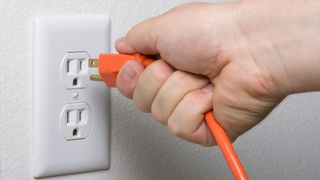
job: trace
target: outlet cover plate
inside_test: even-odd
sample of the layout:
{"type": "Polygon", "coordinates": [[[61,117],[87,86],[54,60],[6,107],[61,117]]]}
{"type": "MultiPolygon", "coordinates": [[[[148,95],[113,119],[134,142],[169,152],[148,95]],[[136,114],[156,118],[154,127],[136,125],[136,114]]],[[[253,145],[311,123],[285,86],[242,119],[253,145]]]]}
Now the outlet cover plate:
{"type": "MultiPolygon", "coordinates": [[[[110,20],[108,16],[61,16],[57,17],[39,17],[34,20],[33,25],[34,29],[33,40],[33,123],[33,173],[34,177],[42,177],[107,169],[109,168],[110,158],[110,90],[105,87],[104,83],[88,81],[89,74],[97,70],[85,69],[87,74],[82,73],[80,78],[86,82],[81,85],[86,87],[76,88],[67,88],[61,79],[61,70],[64,59],[68,53],[79,53],[87,54],[90,58],[94,58],[98,57],[99,53],[108,53],[110,50],[110,20]],[[91,131],[82,139],[68,140],[64,137],[61,119],[61,114],[64,108],[68,104],[77,104],[86,103],[90,108],[92,115],[86,116],[92,120],[87,129],[91,131]]],[[[80,132],[75,133],[81,133],[81,128],[79,128],[80,132]]]]}

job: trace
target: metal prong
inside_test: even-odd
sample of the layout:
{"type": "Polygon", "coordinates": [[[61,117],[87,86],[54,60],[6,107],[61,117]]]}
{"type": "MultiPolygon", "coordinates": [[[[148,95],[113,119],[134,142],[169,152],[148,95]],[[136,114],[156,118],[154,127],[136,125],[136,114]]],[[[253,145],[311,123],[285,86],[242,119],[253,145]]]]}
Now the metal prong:
{"type": "Polygon", "coordinates": [[[89,59],[88,64],[89,67],[98,67],[98,59],[89,59]]]}
{"type": "Polygon", "coordinates": [[[95,75],[90,75],[90,80],[95,81],[103,81],[102,77],[99,75],[93,74],[95,75]]]}

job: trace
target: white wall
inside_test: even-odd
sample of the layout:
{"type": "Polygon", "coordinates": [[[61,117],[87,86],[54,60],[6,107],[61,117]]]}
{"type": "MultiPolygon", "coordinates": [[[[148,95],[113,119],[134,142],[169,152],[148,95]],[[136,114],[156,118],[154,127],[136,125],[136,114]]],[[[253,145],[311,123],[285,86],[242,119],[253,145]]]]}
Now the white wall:
{"type": "MultiPolygon", "coordinates": [[[[90,0],[0,0],[0,93],[1,171],[1,180],[9,180],[31,179],[32,153],[32,50],[31,21],[33,17],[40,15],[55,15],[68,14],[72,15],[85,14],[109,14],[112,19],[112,36],[113,40],[125,34],[132,25],[148,17],[159,14],[178,4],[187,2],[183,0],[90,0]]],[[[168,130],[152,121],[149,115],[138,112],[133,106],[131,102],[122,97],[117,91],[112,91],[112,141],[111,170],[50,178],[59,180],[72,179],[134,180],[157,179],[155,180],[174,179],[190,180],[195,179],[233,179],[220,153],[217,148],[204,148],[181,141],[170,134],[168,130]]],[[[265,121],[248,133],[239,138],[235,146],[250,176],[254,179],[320,179],[320,118],[320,95],[315,93],[291,97],[274,111],[265,121]]]]}

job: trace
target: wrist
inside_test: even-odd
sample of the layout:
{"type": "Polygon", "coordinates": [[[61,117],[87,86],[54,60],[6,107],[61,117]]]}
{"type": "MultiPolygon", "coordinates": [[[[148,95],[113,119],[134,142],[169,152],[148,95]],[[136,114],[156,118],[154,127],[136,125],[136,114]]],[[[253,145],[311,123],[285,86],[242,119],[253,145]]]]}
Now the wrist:
{"type": "Polygon", "coordinates": [[[241,8],[242,15],[246,11],[248,15],[237,18],[242,30],[245,31],[246,38],[249,43],[253,43],[250,51],[257,64],[263,69],[267,71],[273,83],[274,88],[278,95],[285,96],[289,94],[303,92],[320,90],[320,3],[317,1],[302,1],[296,2],[284,0],[282,1],[276,1],[260,3],[252,2],[251,7],[241,8]]]}
{"type": "Polygon", "coordinates": [[[294,11],[294,15],[290,22],[288,23],[293,24],[292,31],[288,30],[289,34],[288,32],[287,40],[282,42],[277,45],[283,53],[278,53],[282,56],[281,61],[283,68],[282,68],[285,73],[287,77],[282,77],[283,84],[287,84],[288,94],[295,93],[314,91],[320,91],[320,3],[317,1],[311,1],[305,2],[305,1],[294,11]]]}

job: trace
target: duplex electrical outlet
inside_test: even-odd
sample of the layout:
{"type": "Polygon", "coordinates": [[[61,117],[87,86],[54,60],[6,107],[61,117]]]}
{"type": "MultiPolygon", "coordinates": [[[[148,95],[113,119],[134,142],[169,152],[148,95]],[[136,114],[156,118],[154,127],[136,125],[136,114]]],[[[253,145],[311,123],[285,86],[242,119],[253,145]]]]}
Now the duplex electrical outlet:
{"type": "Polygon", "coordinates": [[[90,81],[89,77],[95,70],[88,68],[88,58],[97,58],[100,53],[108,53],[110,48],[110,21],[108,17],[104,16],[84,16],[72,17],[64,16],[52,17],[39,17],[34,20],[34,33],[33,56],[34,60],[33,71],[33,117],[34,121],[33,160],[33,173],[35,177],[41,177],[83,172],[105,169],[109,169],[110,153],[110,134],[109,89],[105,87],[104,83],[90,81]]]}

